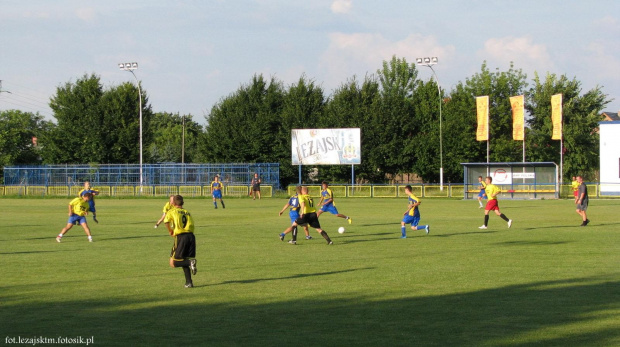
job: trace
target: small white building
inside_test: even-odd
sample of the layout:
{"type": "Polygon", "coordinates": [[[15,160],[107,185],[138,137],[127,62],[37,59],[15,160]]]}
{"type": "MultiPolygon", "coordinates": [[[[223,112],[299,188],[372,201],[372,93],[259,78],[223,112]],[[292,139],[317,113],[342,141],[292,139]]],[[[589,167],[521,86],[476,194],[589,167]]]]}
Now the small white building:
{"type": "Polygon", "coordinates": [[[620,196],[620,120],[606,121],[599,122],[600,146],[600,196],[620,196]]]}

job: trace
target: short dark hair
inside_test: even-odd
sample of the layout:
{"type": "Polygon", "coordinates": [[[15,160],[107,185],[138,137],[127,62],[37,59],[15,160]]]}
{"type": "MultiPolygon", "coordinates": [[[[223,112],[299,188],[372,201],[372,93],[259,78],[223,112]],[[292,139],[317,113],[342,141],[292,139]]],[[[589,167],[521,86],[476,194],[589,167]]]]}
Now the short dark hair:
{"type": "Polygon", "coordinates": [[[406,187],[405,185],[405,189],[410,190],[408,191],[412,191],[412,186],[411,185],[407,185],[406,187]]]}
{"type": "Polygon", "coordinates": [[[92,195],[93,197],[92,193],[86,192],[88,193],[83,194],[83,197],[88,197],[86,198],[92,199],[92,195]]]}
{"type": "Polygon", "coordinates": [[[179,206],[183,206],[184,202],[183,197],[180,195],[175,195],[173,199],[173,201],[174,205],[179,206]]]}
{"type": "Polygon", "coordinates": [[[328,185],[328,182],[326,181],[322,181],[323,186],[324,185],[328,185]]]}
{"type": "Polygon", "coordinates": [[[490,182],[492,182],[492,177],[491,176],[487,176],[486,179],[489,179],[490,182]]]}

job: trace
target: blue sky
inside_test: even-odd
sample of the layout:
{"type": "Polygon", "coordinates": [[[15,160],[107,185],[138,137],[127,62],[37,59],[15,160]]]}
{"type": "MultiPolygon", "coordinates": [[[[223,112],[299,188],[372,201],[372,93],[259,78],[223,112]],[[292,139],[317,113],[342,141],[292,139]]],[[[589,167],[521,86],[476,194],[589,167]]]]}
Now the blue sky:
{"type": "MultiPolygon", "coordinates": [[[[0,110],[13,109],[40,113],[52,120],[52,113],[47,104],[59,85],[75,80],[87,73],[98,74],[106,87],[134,80],[130,73],[118,70],[117,63],[138,61],[140,67],[135,72],[149,96],[154,111],[192,114],[195,121],[205,124],[204,117],[217,102],[250,81],[255,73],[282,80],[287,87],[304,75],[323,87],[327,95],[348,79],[372,74],[394,55],[414,62],[416,57],[437,56],[440,62],[435,68],[442,88],[450,90],[454,85],[478,72],[485,59],[490,69],[507,70],[511,61],[532,80],[536,71],[543,76],[548,72],[576,78],[582,82],[583,92],[600,85],[612,101],[604,110],[620,112],[620,0],[573,1],[547,0],[504,1],[322,0],[166,0],[101,1],[85,0],[0,0],[0,77],[2,89],[11,93],[0,93],[0,110]]],[[[421,67],[419,76],[423,79],[431,79],[431,70],[421,67]]]]}

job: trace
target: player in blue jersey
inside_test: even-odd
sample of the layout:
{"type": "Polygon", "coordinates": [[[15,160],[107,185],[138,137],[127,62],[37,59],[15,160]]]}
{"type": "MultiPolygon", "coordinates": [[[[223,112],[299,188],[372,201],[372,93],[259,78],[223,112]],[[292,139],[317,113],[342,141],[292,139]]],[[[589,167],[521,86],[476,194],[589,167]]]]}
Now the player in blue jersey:
{"type": "Polygon", "coordinates": [[[78,192],[78,197],[82,197],[83,196],[87,193],[89,193],[93,196],[88,200],[89,208],[89,212],[92,212],[93,218],[93,220],[97,223],[98,223],[95,206],[95,196],[99,195],[99,191],[95,189],[92,188],[89,181],[85,181],[84,184],[84,188],[78,192]]]}
{"type": "Polygon", "coordinates": [[[487,197],[486,192],[485,190],[487,185],[485,181],[483,179],[481,175],[480,177],[479,175],[478,180],[480,187],[480,191],[477,198],[479,203],[479,208],[483,208],[484,207],[482,201],[482,199],[486,199],[487,197]]]}
{"type": "Polygon", "coordinates": [[[412,188],[409,184],[405,187],[405,191],[408,196],[408,209],[405,211],[404,216],[401,222],[401,238],[406,238],[406,224],[411,224],[411,230],[419,230],[424,229],[428,235],[430,231],[430,225],[418,225],[420,218],[419,206],[421,203],[420,199],[415,196],[412,192],[412,188]]]}
{"type": "Polygon", "coordinates": [[[222,196],[222,192],[224,187],[222,183],[219,181],[219,177],[220,176],[216,175],[211,183],[211,187],[213,199],[213,203],[216,209],[218,208],[216,199],[219,199],[223,208],[225,208],[224,201],[223,203],[222,196]]]}
{"type": "Polygon", "coordinates": [[[328,183],[323,180],[322,185],[321,198],[319,202],[320,209],[317,213],[317,218],[324,212],[330,212],[338,217],[346,219],[350,225],[352,223],[352,219],[348,216],[339,213],[335,205],[334,200],[333,194],[332,190],[328,188],[328,183]]]}
{"type": "MultiPolygon", "coordinates": [[[[280,217],[286,209],[290,207],[289,216],[292,224],[300,217],[299,214],[300,205],[299,200],[299,195],[301,192],[301,186],[297,186],[295,194],[289,198],[288,202],[284,206],[279,213],[280,217]]],[[[289,243],[295,243],[297,234],[297,225],[292,230],[293,236],[293,240],[289,241],[289,243]]],[[[309,234],[308,225],[303,225],[305,234],[307,240],[312,239],[312,238],[309,234]]],[[[281,241],[284,241],[285,236],[288,232],[288,228],[287,230],[279,235],[281,241]]]]}

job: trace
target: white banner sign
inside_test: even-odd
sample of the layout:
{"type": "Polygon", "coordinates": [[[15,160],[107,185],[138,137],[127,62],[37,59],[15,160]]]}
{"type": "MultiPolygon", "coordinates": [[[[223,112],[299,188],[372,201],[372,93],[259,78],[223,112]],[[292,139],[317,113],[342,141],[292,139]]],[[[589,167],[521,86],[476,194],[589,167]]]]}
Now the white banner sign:
{"type": "Polygon", "coordinates": [[[519,173],[517,172],[513,172],[512,177],[513,175],[513,179],[534,179],[535,177],[535,173],[533,172],[528,172],[522,173],[524,172],[519,173]]]}
{"type": "Polygon", "coordinates": [[[495,168],[495,170],[490,173],[492,178],[492,183],[494,184],[501,185],[512,184],[512,178],[511,169],[508,167],[504,168],[495,168]]]}
{"type": "Polygon", "coordinates": [[[360,128],[343,128],[341,129],[292,129],[292,165],[344,165],[361,164],[361,151],[360,128]]]}

